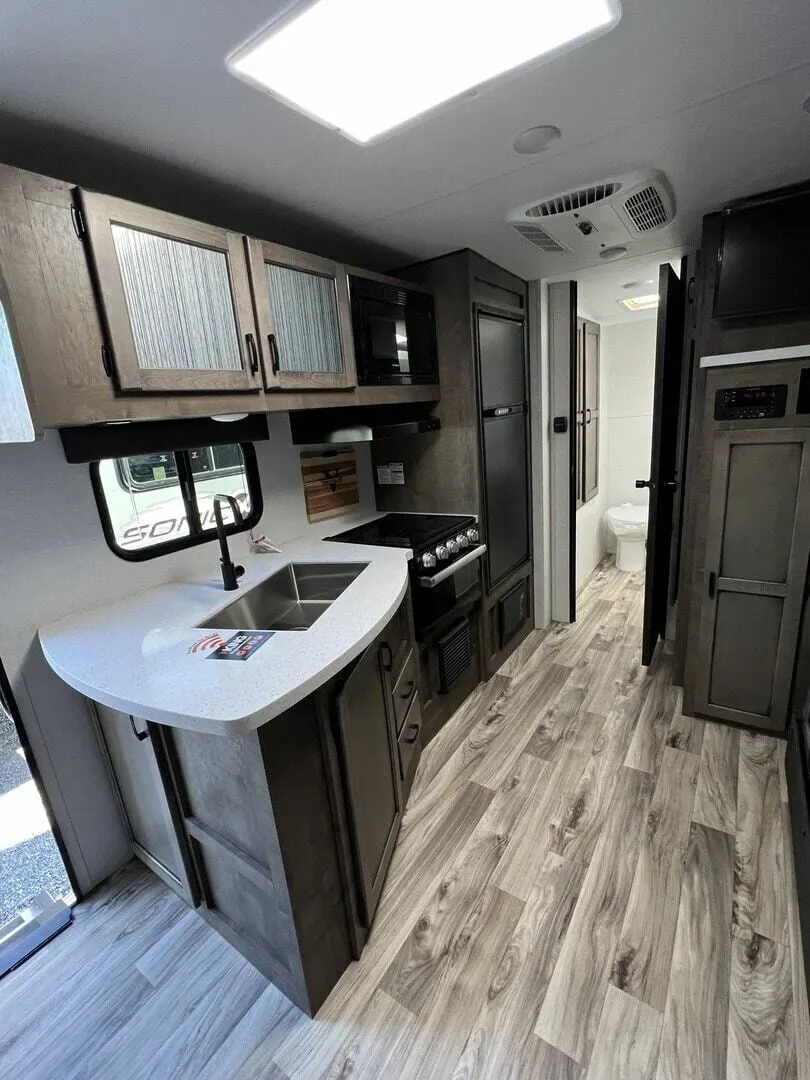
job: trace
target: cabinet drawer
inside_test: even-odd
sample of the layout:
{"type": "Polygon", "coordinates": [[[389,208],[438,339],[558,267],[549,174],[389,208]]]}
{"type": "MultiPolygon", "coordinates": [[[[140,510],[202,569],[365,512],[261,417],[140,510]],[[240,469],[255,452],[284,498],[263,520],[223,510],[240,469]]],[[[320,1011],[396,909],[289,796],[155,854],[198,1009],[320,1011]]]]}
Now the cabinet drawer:
{"type": "Polygon", "coordinates": [[[418,693],[413,699],[411,706],[407,713],[403,727],[398,739],[398,748],[400,771],[403,788],[403,795],[406,800],[411,787],[421,751],[421,732],[422,722],[421,703],[418,693]]]}
{"type": "Polygon", "coordinates": [[[524,579],[516,585],[500,599],[498,607],[500,648],[503,649],[519,632],[525,624],[528,617],[528,580],[524,579]]]}
{"type": "Polygon", "coordinates": [[[391,652],[390,667],[390,676],[392,685],[396,685],[405,666],[413,643],[413,637],[410,608],[410,596],[406,595],[392,619],[384,631],[384,640],[391,652]]]}
{"type": "Polygon", "coordinates": [[[404,721],[418,684],[418,658],[415,650],[411,650],[407,657],[400,674],[392,691],[392,698],[397,734],[401,731],[404,721]]]}

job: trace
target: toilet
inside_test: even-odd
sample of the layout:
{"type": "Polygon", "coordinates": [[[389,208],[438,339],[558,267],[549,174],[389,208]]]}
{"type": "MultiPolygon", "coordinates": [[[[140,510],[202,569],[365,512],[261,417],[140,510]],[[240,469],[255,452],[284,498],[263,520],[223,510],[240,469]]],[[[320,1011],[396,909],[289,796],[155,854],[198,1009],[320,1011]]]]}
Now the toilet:
{"type": "Polygon", "coordinates": [[[608,526],[616,538],[616,567],[621,571],[636,572],[645,570],[646,540],[648,517],[648,507],[625,503],[607,510],[605,516],[608,526]]]}

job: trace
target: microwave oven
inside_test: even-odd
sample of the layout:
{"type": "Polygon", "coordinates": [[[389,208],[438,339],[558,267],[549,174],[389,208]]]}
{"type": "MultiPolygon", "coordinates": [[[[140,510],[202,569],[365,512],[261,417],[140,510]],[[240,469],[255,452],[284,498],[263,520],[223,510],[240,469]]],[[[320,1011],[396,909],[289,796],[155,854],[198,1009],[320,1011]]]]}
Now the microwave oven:
{"type": "Polygon", "coordinates": [[[360,386],[430,384],[439,382],[434,298],[430,293],[364,277],[350,275],[349,282],[358,382],[360,386]]]}

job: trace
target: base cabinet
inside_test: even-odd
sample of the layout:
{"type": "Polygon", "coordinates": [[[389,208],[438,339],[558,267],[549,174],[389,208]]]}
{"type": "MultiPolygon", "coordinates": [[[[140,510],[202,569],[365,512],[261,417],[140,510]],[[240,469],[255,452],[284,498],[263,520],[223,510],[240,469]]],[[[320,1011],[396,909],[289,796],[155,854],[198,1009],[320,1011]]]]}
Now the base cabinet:
{"type": "Polygon", "coordinates": [[[112,774],[135,855],[191,905],[197,906],[197,889],[173,788],[164,730],[158,725],[148,724],[129,715],[101,705],[94,705],[99,737],[112,774]]]}

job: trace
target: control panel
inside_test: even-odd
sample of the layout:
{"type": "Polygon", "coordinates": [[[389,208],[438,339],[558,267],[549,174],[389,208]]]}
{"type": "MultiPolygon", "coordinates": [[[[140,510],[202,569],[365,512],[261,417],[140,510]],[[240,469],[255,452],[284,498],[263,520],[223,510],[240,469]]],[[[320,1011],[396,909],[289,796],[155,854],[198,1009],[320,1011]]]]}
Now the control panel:
{"type": "Polygon", "coordinates": [[[717,390],[715,396],[714,419],[724,421],[770,419],[785,417],[788,387],[786,383],[774,385],[738,387],[717,390]]]}

